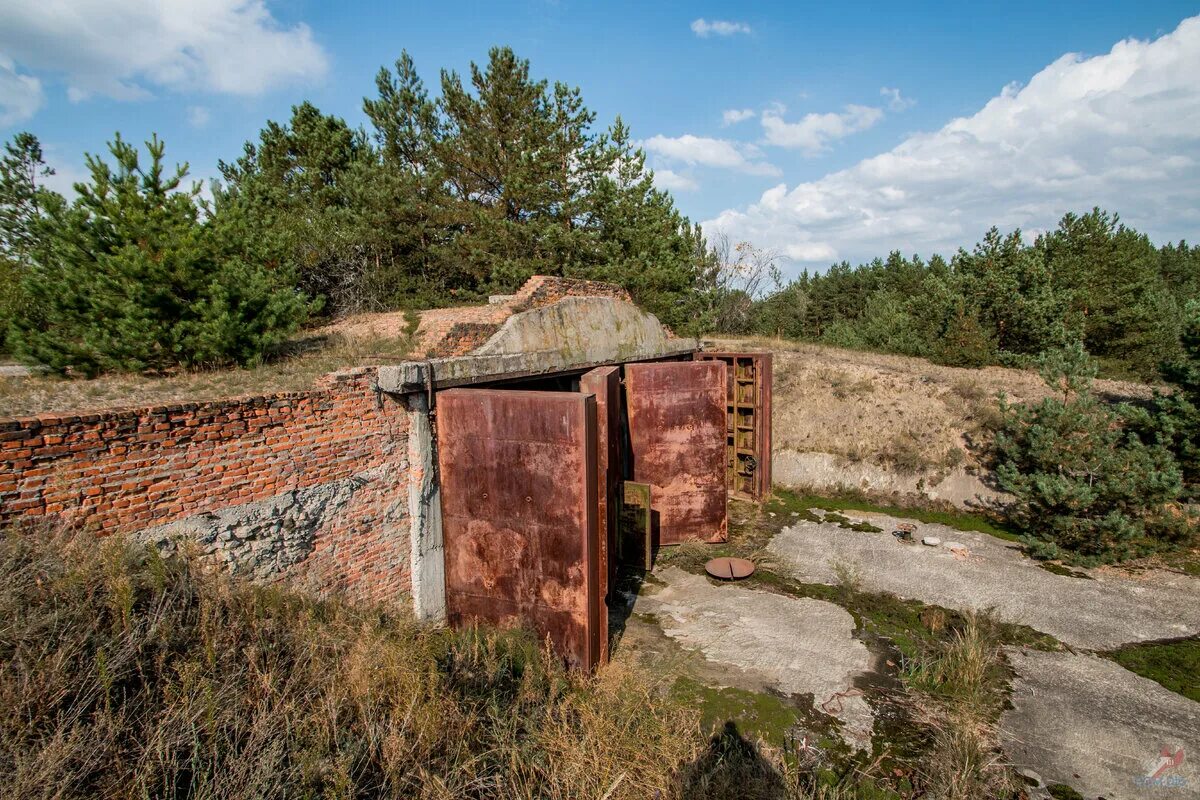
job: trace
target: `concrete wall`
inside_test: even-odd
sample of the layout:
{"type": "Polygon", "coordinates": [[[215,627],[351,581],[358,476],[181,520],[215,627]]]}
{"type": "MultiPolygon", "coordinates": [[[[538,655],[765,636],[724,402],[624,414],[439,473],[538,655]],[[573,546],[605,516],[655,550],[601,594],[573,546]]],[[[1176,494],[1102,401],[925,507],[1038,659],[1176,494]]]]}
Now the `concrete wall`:
{"type": "Polygon", "coordinates": [[[392,599],[410,590],[408,500],[409,414],[399,402],[375,391],[375,369],[330,374],[312,391],[221,401],[0,421],[0,522],[52,517],[107,533],[121,529],[171,549],[180,538],[196,541],[203,552],[227,565],[232,572],[267,581],[290,575],[318,589],[339,588],[367,598],[392,599]]]}

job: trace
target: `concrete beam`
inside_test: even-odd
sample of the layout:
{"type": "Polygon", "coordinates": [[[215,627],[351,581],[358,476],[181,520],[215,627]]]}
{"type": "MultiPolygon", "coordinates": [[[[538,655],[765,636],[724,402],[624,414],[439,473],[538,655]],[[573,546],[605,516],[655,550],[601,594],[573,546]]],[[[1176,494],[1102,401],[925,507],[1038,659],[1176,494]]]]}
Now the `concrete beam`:
{"type": "Polygon", "coordinates": [[[418,619],[442,623],[446,621],[445,564],[440,499],[440,484],[437,473],[438,462],[434,430],[427,397],[422,394],[411,394],[406,398],[409,424],[408,446],[411,583],[414,610],[418,619]]]}

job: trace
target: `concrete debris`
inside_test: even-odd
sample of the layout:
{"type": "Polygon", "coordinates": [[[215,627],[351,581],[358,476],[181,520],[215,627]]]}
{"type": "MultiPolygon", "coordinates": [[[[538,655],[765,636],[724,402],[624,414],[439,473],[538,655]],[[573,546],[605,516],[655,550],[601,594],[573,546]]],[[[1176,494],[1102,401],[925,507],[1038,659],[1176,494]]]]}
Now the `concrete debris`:
{"type": "Polygon", "coordinates": [[[923,545],[934,547],[941,545],[941,539],[937,537],[933,536],[926,536],[921,539],[923,545]]]}

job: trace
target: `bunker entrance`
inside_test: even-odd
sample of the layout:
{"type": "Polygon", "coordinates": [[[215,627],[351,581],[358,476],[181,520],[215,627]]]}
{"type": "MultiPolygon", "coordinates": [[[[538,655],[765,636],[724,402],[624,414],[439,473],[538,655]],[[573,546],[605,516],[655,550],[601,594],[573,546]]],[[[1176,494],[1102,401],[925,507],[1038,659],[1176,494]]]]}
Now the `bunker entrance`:
{"type": "Polygon", "coordinates": [[[482,620],[500,624],[528,624],[549,640],[570,666],[588,669],[608,659],[608,598],[619,561],[649,569],[657,546],[727,540],[727,490],[753,488],[737,480],[729,449],[740,405],[730,402],[733,362],[697,355],[695,360],[668,360],[605,366],[585,371],[438,391],[436,410],[447,619],[454,626],[482,620]]]}

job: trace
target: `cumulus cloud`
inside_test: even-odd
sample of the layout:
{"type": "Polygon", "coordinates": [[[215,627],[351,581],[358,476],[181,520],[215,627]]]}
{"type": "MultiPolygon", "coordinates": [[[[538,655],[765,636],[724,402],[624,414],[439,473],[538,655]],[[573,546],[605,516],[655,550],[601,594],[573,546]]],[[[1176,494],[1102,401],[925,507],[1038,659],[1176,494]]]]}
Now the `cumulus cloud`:
{"type": "Polygon", "coordinates": [[[272,14],[263,0],[41,0],[23,3],[0,3],[0,50],[27,69],[51,72],[64,78],[73,102],[97,94],[120,100],[148,97],[154,87],[182,90],[197,90],[253,96],[285,83],[314,80],[326,74],[328,59],[306,24],[282,25],[272,14]]]}
{"type": "Polygon", "coordinates": [[[722,122],[723,126],[729,126],[749,119],[755,117],[755,112],[751,109],[730,109],[724,111],[722,115],[722,122]]]}
{"type": "Polygon", "coordinates": [[[691,23],[691,29],[698,37],[707,38],[714,35],[726,37],[738,34],[748,34],[752,32],[751,27],[745,23],[720,20],[707,21],[703,18],[698,18],[691,23]]]}
{"type": "Polygon", "coordinates": [[[699,189],[699,184],[692,178],[669,169],[654,170],[654,183],[659,188],[671,191],[689,192],[699,189]]]}
{"type": "Polygon", "coordinates": [[[655,136],[640,143],[644,149],[669,160],[692,166],[696,165],[730,169],[754,175],[779,175],[779,169],[763,160],[761,151],[756,146],[727,140],[685,134],[677,137],[655,136]]]}
{"type": "Polygon", "coordinates": [[[12,61],[0,53],[0,129],[30,119],[43,103],[42,85],[36,77],[20,73],[12,61]]]}
{"type": "Polygon", "coordinates": [[[904,97],[898,88],[881,87],[880,92],[881,96],[888,98],[888,106],[891,111],[897,112],[901,112],[911,108],[916,105],[916,101],[910,98],[904,97]]]}
{"type": "Polygon", "coordinates": [[[800,149],[807,155],[815,155],[825,150],[830,142],[870,128],[883,118],[884,113],[881,108],[850,104],[844,107],[842,113],[808,113],[797,122],[786,122],[782,116],[784,109],[778,106],[764,111],[761,120],[766,142],[780,147],[800,149]]]}
{"type": "Polygon", "coordinates": [[[1083,211],[1097,205],[1119,212],[1124,220],[1161,241],[1200,235],[1200,54],[1200,16],[1183,21],[1176,30],[1154,41],[1125,40],[1098,56],[1064,55],[1034,75],[1025,86],[1009,85],[972,116],[953,119],[937,131],[912,135],[892,150],[816,180],[771,188],[749,207],[727,210],[703,224],[820,267],[836,259],[863,260],[898,249],[906,253],[951,253],[960,245],[970,246],[993,224],[1005,229],[1048,229],[1068,210],[1083,211]]]}
{"type": "Polygon", "coordinates": [[[193,127],[200,128],[206,127],[210,120],[211,116],[209,109],[203,106],[189,106],[187,110],[187,116],[189,124],[193,127]]]}

